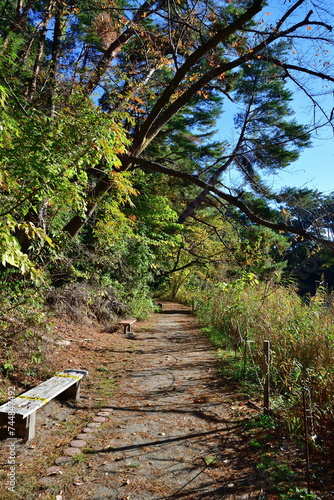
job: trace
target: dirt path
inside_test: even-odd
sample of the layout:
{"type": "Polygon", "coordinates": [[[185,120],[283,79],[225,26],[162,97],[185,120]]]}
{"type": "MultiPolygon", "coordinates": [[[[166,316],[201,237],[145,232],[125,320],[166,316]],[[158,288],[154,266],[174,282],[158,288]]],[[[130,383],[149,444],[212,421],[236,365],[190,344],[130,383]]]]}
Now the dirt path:
{"type": "MultiPolygon", "coordinates": [[[[81,368],[96,366],[82,387],[83,399],[79,408],[61,405],[55,401],[48,403],[39,417],[36,440],[32,443],[18,444],[17,450],[19,491],[14,495],[0,498],[76,500],[87,499],[99,500],[110,499],[120,500],[197,499],[246,499],[258,497],[260,489],[254,485],[258,480],[241,425],[244,418],[250,414],[246,407],[238,406],[234,395],[223,384],[217,373],[217,361],[213,350],[200,333],[188,308],[170,303],[164,303],[163,311],[146,324],[137,324],[135,340],[124,340],[120,334],[91,334],[92,341],[75,348],[81,368]],[[119,380],[111,398],[103,399],[103,409],[93,394],[108,393],[108,384],[112,384],[109,372],[115,369],[116,361],[119,365],[119,380]],[[82,442],[75,459],[65,456],[72,439],[74,443],[82,442]],[[24,494],[25,483],[30,493],[24,494]]],[[[69,361],[74,360],[70,345],[62,351],[69,361]]]]}
{"type": "Polygon", "coordinates": [[[156,322],[149,332],[139,334],[135,341],[136,351],[134,366],[127,370],[120,388],[105,409],[112,409],[111,425],[102,430],[97,442],[92,443],[86,454],[89,458],[81,479],[86,483],[72,489],[70,498],[117,499],[149,500],[167,498],[252,498],[247,493],[252,482],[247,469],[241,475],[238,465],[238,450],[243,444],[236,437],[235,429],[240,425],[233,419],[229,395],[224,395],[225,403],[218,383],[215,357],[208,345],[194,328],[194,319],[189,316],[189,309],[166,303],[162,313],[156,316],[156,322]]]}

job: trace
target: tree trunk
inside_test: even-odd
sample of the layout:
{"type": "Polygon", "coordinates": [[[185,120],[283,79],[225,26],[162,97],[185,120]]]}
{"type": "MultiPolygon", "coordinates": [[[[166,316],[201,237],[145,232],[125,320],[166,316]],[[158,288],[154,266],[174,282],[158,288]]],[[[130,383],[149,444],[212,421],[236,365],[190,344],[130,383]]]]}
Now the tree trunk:
{"type": "Polygon", "coordinates": [[[63,27],[63,21],[62,17],[63,13],[63,7],[58,0],[55,11],[55,20],[54,33],[52,45],[52,57],[50,66],[49,81],[49,100],[48,104],[49,114],[52,119],[55,115],[55,107],[56,85],[56,81],[59,65],[59,61],[61,53],[61,39],[63,27]]]}
{"type": "MultiPolygon", "coordinates": [[[[1,50],[1,53],[5,53],[6,49],[7,49],[10,38],[11,33],[15,33],[19,32],[24,22],[27,18],[29,12],[35,0],[28,0],[26,5],[22,10],[22,0],[18,0],[16,7],[16,19],[13,21],[11,21],[12,27],[4,38],[1,50]]],[[[8,2],[7,1],[3,9],[3,14],[5,11],[5,9],[8,2]]]]}
{"type": "Polygon", "coordinates": [[[84,217],[76,215],[64,226],[63,230],[70,234],[73,238],[80,230],[84,224],[88,221],[95,211],[101,200],[104,196],[109,190],[111,186],[110,182],[108,180],[108,176],[104,175],[96,184],[89,194],[88,198],[93,200],[87,204],[86,212],[84,217]]]}
{"type": "Polygon", "coordinates": [[[45,46],[45,42],[47,31],[47,27],[52,15],[52,10],[54,6],[54,0],[51,0],[48,5],[46,9],[40,30],[39,42],[33,70],[33,74],[30,82],[29,87],[27,94],[27,98],[30,102],[32,100],[36,91],[37,84],[37,80],[41,69],[42,63],[42,59],[44,51],[45,46]]]}

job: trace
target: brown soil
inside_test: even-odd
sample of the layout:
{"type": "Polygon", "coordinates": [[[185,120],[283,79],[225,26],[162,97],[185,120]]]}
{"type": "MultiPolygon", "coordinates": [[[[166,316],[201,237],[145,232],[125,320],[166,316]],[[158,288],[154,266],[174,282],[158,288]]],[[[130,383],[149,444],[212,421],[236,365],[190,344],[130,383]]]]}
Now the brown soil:
{"type": "MultiPolygon", "coordinates": [[[[254,440],[260,438],[258,430],[247,430],[246,422],[262,413],[261,404],[235,391],[231,383],[219,377],[217,360],[214,350],[203,336],[188,308],[175,304],[165,302],[161,313],[153,315],[149,321],[135,323],[136,339],[126,339],[121,332],[107,333],[95,325],[75,325],[56,320],[55,329],[58,339],[48,340],[54,353],[52,361],[54,372],[69,368],[87,369],[89,373],[83,382],[81,401],[61,402],[54,400],[38,412],[35,439],[27,443],[15,439],[16,483],[14,494],[6,489],[8,469],[8,438],[0,442],[3,459],[0,467],[1,499],[54,499],[58,500],[105,499],[157,500],[162,499],[279,499],[275,489],[281,479],[274,474],[270,475],[271,465],[262,470],[259,453],[254,447],[254,440]],[[67,449],[75,438],[87,441],[74,458],[70,458],[67,449]],[[98,413],[102,414],[102,424],[91,433],[82,433],[86,425],[93,423],[98,413]],[[66,339],[66,345],[58,344],[66,339]]],[[[278,442],[276,435],[272,439],[266,454],[286,463],[291,459],[291,466],[305,484],[304,459],[283,436],[278,442]]],[[[322,498],[334,498],[329,490],[322,498]]]]}

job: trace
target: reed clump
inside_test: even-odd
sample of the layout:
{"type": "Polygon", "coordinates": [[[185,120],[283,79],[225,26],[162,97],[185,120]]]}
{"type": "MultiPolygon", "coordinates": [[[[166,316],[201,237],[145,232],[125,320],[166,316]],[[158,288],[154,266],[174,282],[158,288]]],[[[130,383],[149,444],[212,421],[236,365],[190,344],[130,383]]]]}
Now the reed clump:
{"type": "Polygon", "coordinates": [[[219,283],[206,290],[199,301],[197,296],[197,312],[204,326],[215,332],[214,339],[221,348],[233,349],[242,357],[246,351],[244,343],[247,343],[248,362],[257,367],[259,383],[265,372],[263,349],[263,340],[269,340],[271,344],[271,385],[273,393],[272,407],[286,422],[291,433],[298,433],[302,428],[303,409],[301,392],[307,390],[308,398],[308,411],[310,415],[310,431],[313,442],[330,456],[334,457],[334,345],[334,296],[320,287],[315,296],[306,300],[301,299],[292,286],[284,286],[273,283],[259,283],[253,274],[249,274],[231,283],[219,283]]]}

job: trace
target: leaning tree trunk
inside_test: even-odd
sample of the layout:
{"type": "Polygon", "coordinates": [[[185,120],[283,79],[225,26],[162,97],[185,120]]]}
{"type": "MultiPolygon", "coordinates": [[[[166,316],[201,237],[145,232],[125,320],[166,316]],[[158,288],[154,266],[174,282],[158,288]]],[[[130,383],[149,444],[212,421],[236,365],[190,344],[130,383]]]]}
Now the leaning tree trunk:
{"type": "Polygon", "coordinates": [[[87,205],[85,214],[84,218],[78,215],[73,216],[69,222],[62,229],[67,232],[70,236],[74,237],[78,233],[82,227],[91,217],[95,211],[101,200],[104,196],[109,190],[111,186],[107,175],[104,175],[96,184],[89,194],[90,194],[89,198],[92,200],[87,205]]]}

